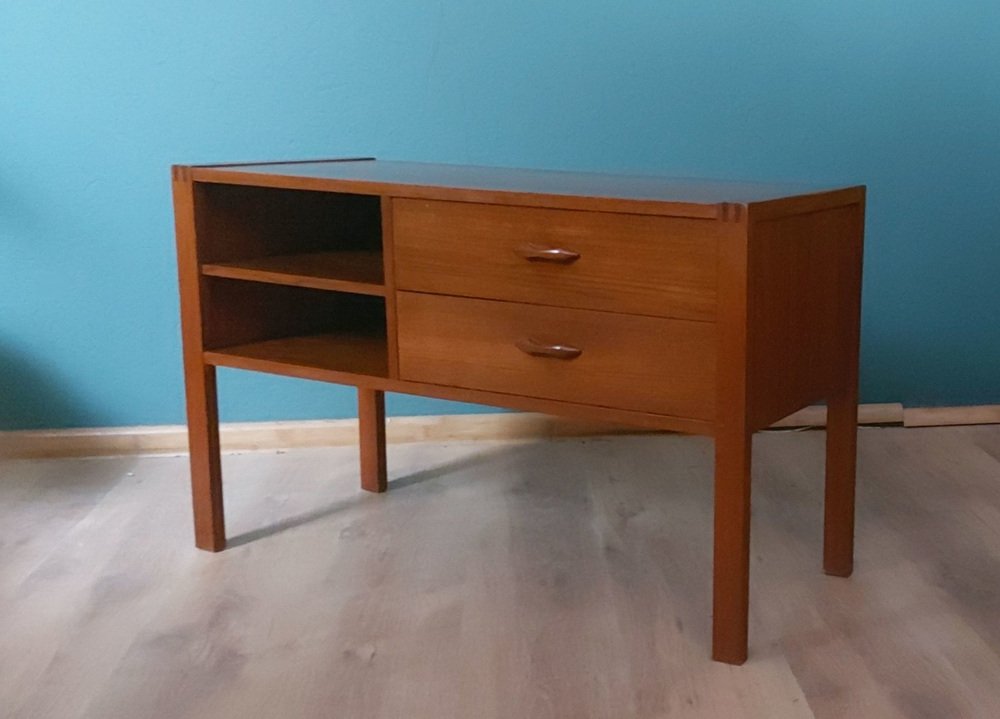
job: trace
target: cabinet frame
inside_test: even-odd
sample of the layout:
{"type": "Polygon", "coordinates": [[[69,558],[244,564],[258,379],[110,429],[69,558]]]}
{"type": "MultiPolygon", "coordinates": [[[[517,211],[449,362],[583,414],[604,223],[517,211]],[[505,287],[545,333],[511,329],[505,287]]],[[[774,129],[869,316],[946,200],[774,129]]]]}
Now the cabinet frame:
{"type": "Polygon", "coordinates": [[[362,488],[377,492],[386,491],[384,392],[390,391],[709,436],[715,439],[714,561],[712,658],[736,665],[746,660],[749,592],[752,433],[818,400],[828,404],[823,570],[845,578],[853,571],[853,559],[860,301],[865,205],[864,186],[827,189],[616,176],[381,162],[359,159],[172,168],[196,547],[217,552],[226,546],[218,424],[216,367],[222,366],[356,386],[358,390],[362,488]],[[400,198],[696,219],[716,223],[715,412],[711,419],[696,419],[400,379],[393,203],[400,198]],[[336,262],[278,255],[205,261],[200,232],[213,223],[201,198],[205,185],[326,193],[377,198],[381,256],[361,258],[339,277],[336,262]],[[383,314],[360,312],[362,330],[312,338],[281,337],[281,326],[261,321],[261,341],[231,346],[217,342],[213,322],[239,328],[247,319],[212,306],[221,294],[219,283],[242,282],[285,290],[248,290],[248,297],[260,292],[264,306],[285,307],[287,322],[308,327],[307,293],[326,292],[365,297],[383,314]],[[384,333],[374,344],[364,339],[366,327],[384,333]]]}

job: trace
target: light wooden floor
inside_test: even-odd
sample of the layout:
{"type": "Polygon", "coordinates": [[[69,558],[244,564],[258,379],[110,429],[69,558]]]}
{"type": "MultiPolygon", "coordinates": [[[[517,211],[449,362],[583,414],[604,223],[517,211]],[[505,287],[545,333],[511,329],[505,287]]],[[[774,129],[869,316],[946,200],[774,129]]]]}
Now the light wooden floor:
{"type": "Polygon", "coordinates": [[[711,444],[707,439],[667,436],[499,444],[402,445],[390,447],[391,491],[385,496],[362,495],[356,487],[356,452],[344,448],[226,456],[230,550],[216,556],[192,549],[184,457],[0,462],[0,714],[4,719],[287,718],[404,719],[710,717],[988,718],[1000,715],[1000,426],[942,429],[864,429],[861,433],[857,573],[847,581],[820,573],[822,432],[768,433],[756,439],[751,660],[740,669],[710,662],[711,444]]]}

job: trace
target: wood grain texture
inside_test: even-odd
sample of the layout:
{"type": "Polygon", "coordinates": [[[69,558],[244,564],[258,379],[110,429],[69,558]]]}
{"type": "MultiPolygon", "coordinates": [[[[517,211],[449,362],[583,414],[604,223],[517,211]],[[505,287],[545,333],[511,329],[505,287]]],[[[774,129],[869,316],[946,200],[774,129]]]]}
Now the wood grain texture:
{"type": "Polygon", "coordinates": [[[747,657],[751,434],[814,401],[828,400],[830,421],[825,566],[832,573],[846,574],[852,545],[858,323],[863,187],[828,191],[763,185],[366,161],[228,167],[175,168],[175,178],[195,193],[194,220],[187,238],[205,272],[193,297],[203,325],[191,355],[204,372],[192,385],[202,404],[214,406],[214,366],[219,365],[357,385],[361,399],[364,485],[379,489],[384,442],[381,392],[394,390],[611,421],[634,421],[643,427],[711,433],[716,439],[715,579],[713,656],[737,664],[747,657]],[[333,252],[382,255],[382,292],[355,278],[301,271],[307,255],[333,252]],[[287,272],[288,256],[299,271],[287,272]]]}
{"type": "Polygon", "coordinates": [[[386,196],[381,198],[381,231],[384,257],[383,261],[385,285],[387,290],[385,303],[385,311],[387,335],[387,353],[389,376],[393,378],[399,378],[398,337],[398,315],[396,307],[396,291],[397,285],[395,235],[393,224],[394,202],[393,198],[386,196]]]}
{"type": "Polygon", "coordinates": [[[842,201],[825,191],[837,189],[798,184],[737,182],[705,179],[470,166],[376,160],[359,162],[303,163],[208,167],[204,166],[185,168],[196,181],[241,185],[381,195],[427,199],[440,199],[573,209],[583,209],[719,219],[729,212],[729,207],[802,196],[813,206],[824,206],[842,201]]]}
{"type": "Polygon", "coordinates": [[[383,261],[381,252],[373,250],[357,250],[353,251],[328,251],[252,258],[230,263],[202,264],[202,273],[211,276],[278,284],[309,288],[379,296],[385,296],[386,291],[383,279],[383,261]]]}
{"type": "Polygon", "coordinates": [[[230,347],[303,336],[343,333],[348,338],[355,336],[380,337],[384,346],[386,333],[385,301],[379,297],[206,276],[202,283],[203,344],[206,350],[223,350],[230,347]]]}
{"type": "MultiPolygon", "coordinates": [[[[395,416],[388,420],[387,443],[463,440],[540,439],[565,436],[594,436],[618,434],[643,434],[655,430],[607,421],[584,420],[545,414],[501,412],[447,415],[395,416]]],[[[182,453],[188,450],[186,425],[142,425],[138,426],[79,428],[52,430],[24,430],[0,432],[0,458],[41,458],[182,453]]],[[[223,451],[326,447],[357,444],[358,439],[356,419],[220,423],[220,446],[223,451]]],[[[859,405],[859,424],[889,425],[902,423],[902,404],[859,405]]],[[[774,429],[826,427],[826,406],[814,406],[798,412],[773,425],[774,429]]]]}
{"type": "Polygon", "coordinates": [[[829,299],[834,315],[834,358],[827,398],[828,409],[824,530],[824,571],[835,576],[848,577],[853,570],[855,512],[859,366],[863,245],[865,215],[863,202],[849,207],[851,222],[833,243],[837,249],[835,272],[838,292],[829,299]]]}
{"type": "Polygon", "coordinates": [[[853,387],[842,387],[837,393],[832,393],[828,401],[827,448],[825,473],[826,477],[823,568],[826,573],[834,576],[849,577],[853,571],[856,477],[857,393],[857,376],[855,372],[853,387]]]}
{"type": "Polygon", "coordinates": [[[200,262],[207,264],[231,263],[268,257],[335,251],[358,251],[381,252],[379,197],[330,192],[302,191],[200,182],[193,185],[200,262]]]}
{"type": "Polygon", "coordinates": [[[864,227],[864,191],[856,203],[819,211],[806,206],[793,208],[799,213],[760,219],[754,207],[750,213],[748,273],[748,354],[750,425],[754,429],[766,426],[793,410],[820,399],[826,399],[828,408],[828,437],[824,559],[825,572],[839,576],[850,576],[853,564],[853,548],[861,277],[864,227]]]}
{"type": "Polygon", "coordinates": [[[524,304],[400,292],[397,298],[399,321],[400,376],[408,380],[617,408],[623,408],[705,420],[713,417],[715,328],[713,324],[560,308],[541,308],[524,304]],[[531,356],[517,346],[525,338],[540,343],[572,346],[583,353],[570,361],[531,356]]]}
{"type": "Polygon", "coordinates": [[[219,455],[218,414],[215,368],[205,363],[202,356],[206,331],[202,297],[206,291],[205,283],[200,273],[196,235],[196,210],[193,185],[190,180],[174,174],[173,190],[185,386],[186,408],[188,426],[194,530],[196,546],[211,551],[221,551],[225,546],[225,533],[221,467],[219,455]]]}
{"type": "Polygon", "coordinates": [[[795,411],[825,398],[847,368],[848,355],[856,351],[856,343],[843,345],[849,338],[839,316],[850,316],[856,332],[858,303],[864,207],[856,203],[832,209],[757,221],[753,207],[750,213],[748,270],[749,374],[750,425],[757,430],[795,411]]]}
{"type": "Polygon", "coordinates": [[[387,491],[386,434],[386,425],[384,392],[363,388],[358,388],[358,429],[359,433],[361,486],[364,490],[377,493],[387,491]]]}
{"type": "Polygon", "coordinates": [[[726,223],[727,234],[719,242],[718,282],[719,310],[717,327],[718,339],[715,434],[713,565],[713,660],[731,664],[742,664],[748,656],[749,564],[750,539],[752,428],[750,421],[749,370],[749,247],[746,214],[738,221],[726,223]]]}
{"type": "Polygon", "coordinates": [[[339,332],[307,335],[265,340],[239,345],[230,346],[219,350],[206,352],[205,359],[212,364],[239,367],[244,363],[265,362],[276,366],[297,367],[328,373],[329,378],[338,377],[345,381],[354,376],[388,377],[387,346],[385,336],[379,333],[362,332],[354,333],[339,332]]]}
{"type": "Polygon", "coordinates": [[[393,222],[398,288],[407,290],[686,319],[713,320],[715,315],[716,240],[721,228],[717,221],[463,203],[398,199],[394,201],[393,222]],[[527,246],[570,251],[580,257],[567,264],[527,260],[517,252],[527,246]]]}
{"type": "Polygon", "coordinates": [[[216,168],[227,168],[250,167],[259,168],[263,166],[278,165],[284,166],[291,165],[322,164],[341,162],[353,162],[374,161],[376,158],[372,156],[358,156],[356,157],[314,158],[298,160],[290,160],[252,161],[217,163],[209,163],[190,166],[191,167],[216,168]]]}
{"type": "MultiPolygon", "coordinates": [[[[540,412],[588,421],[609,422],[656,430],[711,435],[715,429],[710,421],[632,410],[626,410],[562,401],[451,386],[386,378],[372,373],[359,374],[325,366],[321,351],[319,361],[298,362],[298,353],[293,361],[284,361],[283,354],[270,351],[258,352],[255,345],[249,345],[237,352],[219,351],[205,353],[205,361],[213,365],[269,373],[318,381],[329,382],[468,403],[481,404],[529,412],[540,412]]],[[[288,341],[293,346],[298,345],[298,338],[288,341]]],[[[276,346],[285,346],[284,341],[275,341],[276,346]]]]}
{"type": "Polygon", "coordinates": [[[751,478],[752,433],[745,426],[739,427],[730,426],[715,435],[715,482],[713,550],[712,658],[717,661],[737,665],[745,663],[748,656],[748,623],[750,566],[751,478]]]}
{"type": "Polygon", "coordinates": [[[0,462],[0,705],[5,719],[109,719],[253,719],[276,716],[435,719],[442,717],[573,719],[836,719],[843,717],[983,719],[1000,703],[1000,624],[995,587],[999,585],[1000,427],[984,426],[937,429],[864,429],[859,436],[858,563],[847,583],[815,572],[824,457],[823,432],[763,433],[755,438],[754,568],[751,659],[739,669],[705,661],[710,626],[704,607],[710,592],[711,440],[676,435],[544,442],[417,444],[390,448],[392,501],[357,492],[357,447],[225,455],[230,521],[231,549],[215,556],[190,550],[185,457],[0,462]]]}
{"type": "Polygon", "coordinates": [[[861,204],[865,203],[866,187],[862,185],[845,187],[817,193],[795,194],[783,197],[757,201],[749,204],[754,221],[761,221],[835,209],[841,207],[861,204]]]}
{"type": "Polygon", "coordinates": [[[977,406],[906,408],[904,411],[903,422],[906,427],[923,427],[986,424],[1000,424],[1000,405],[982,405],[977,406]]]}
{"type": "MultiPolygon", "coordinates": [[[[903,424],[904,410],[902,403],[867,403],[858,405],[858,424],[885,425],[894,425],[903,424]]],[[[802,427],[827,427],[828,414],[826,405],[811,405],[771,424],[769,428],[776,429],[802,427]]]]}

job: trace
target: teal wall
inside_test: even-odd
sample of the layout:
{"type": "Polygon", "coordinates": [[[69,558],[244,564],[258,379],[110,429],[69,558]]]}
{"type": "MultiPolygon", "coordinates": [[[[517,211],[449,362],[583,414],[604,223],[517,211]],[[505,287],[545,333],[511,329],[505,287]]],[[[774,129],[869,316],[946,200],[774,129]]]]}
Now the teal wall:
{"type": "MultiPolygon", "coordinates": [[[[179,341],[168,173],[169,164],[368,153],[387,158],[743,178],[860,182],[870,185],[864,308],[862,398],[926,405],[1000,402],[1000,6],[996,1],[782,0],[736,3],[719,0],[547,0],[404,2],[400,0],[306,1],[223,0],[77,3],[38,0],[0,3],[0,428],[177,423],[183,420],[179,341]]],[[[352,416],[351,390],[227,372],[222,383],[224,417],[233,420],[352,416]]],[[[390,409],[397,413],[434,413],[468,408],[397,396],[390,409]]]]}

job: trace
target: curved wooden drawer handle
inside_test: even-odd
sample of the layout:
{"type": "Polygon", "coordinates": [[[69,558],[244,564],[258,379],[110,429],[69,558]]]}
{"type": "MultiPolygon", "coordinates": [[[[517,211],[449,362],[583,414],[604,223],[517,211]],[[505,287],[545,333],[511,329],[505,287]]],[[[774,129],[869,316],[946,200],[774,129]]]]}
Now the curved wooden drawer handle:
{"type": "Polygon", "coordinates": [[[541,343],[531,338],[520,338],[515,343],[518,349],[527,354],[532,356],[565,360],[571,360],[577,358],[582,354],[583,350],[569,345],[541,343]]]}
{"type": "Polygon", "coordinates": [[[571,250],[561,248],[549,247],[528,243],[516,247],[514,251],[521,257],[529,261],[538,261],[559,264],[571,264],[580,258],[580,254],[571,250]]]}

